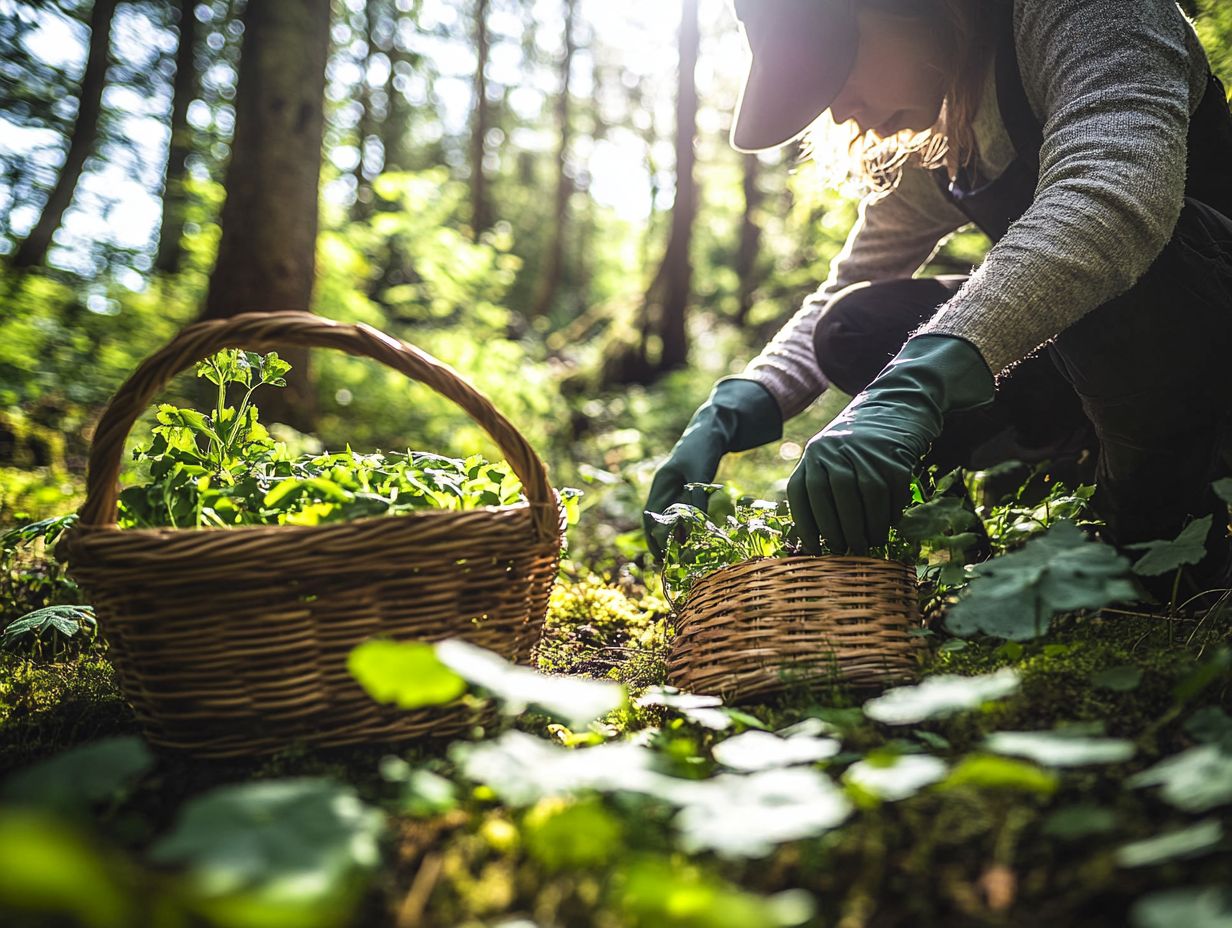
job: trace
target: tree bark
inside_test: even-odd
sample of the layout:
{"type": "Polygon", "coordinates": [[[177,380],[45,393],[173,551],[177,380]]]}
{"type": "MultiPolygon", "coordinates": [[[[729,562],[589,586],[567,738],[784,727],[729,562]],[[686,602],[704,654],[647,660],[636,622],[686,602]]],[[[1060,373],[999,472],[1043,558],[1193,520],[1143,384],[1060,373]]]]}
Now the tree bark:
{"type": "Polygon", "coordinates": [[[749,153],[743,156],[743,185],[745,208],[742,217],[740,238],[736,262],[736,269],[739,281],[739,299],[736,320],[738,325],[744,325],[753,304],[753,297],[757,284],[756,266],[762,231],[757,219],[757,212],[765,197],[759,186],[761,164],[758,155],[749,153]]]}
{"type": "Polygon", "coordinates": [[[554,219],[539,288],[532,310],[533,315],[546,315],[551,309],[563,275],[566,226],[569,218],[569,202],[574,186],[568,172],[568,156],[571,138],[570,74],[576,50],[575,25],[578,0],[564,0],[565,10],[564,41],[565,45],[560,67],[561,90],[557,103],[557,115],[559,127],[559,143],[557,155],[557,177],[554,219]]]}
{"type": "Polygon", "coordinates": [[[657,332],[662,349],[654,366],[659,373],[685,366],[688,356],[686,313],[691,294],[692,275],[691,256],[692,235],[698,197],[697,184],[694,176],[695,158],[694,145],[698,104],[695,74],[700,42],[698,15],[698,0],[683,0],[679,38],[679,80],[676,113],[676,189],[668,244],[662,266],[647,301],[659,305],[657,332]],[[661,286],[661,296],[652,292],[661,286]]]}
{"type": "Polygon", "coordinates": [[[380,51],[376,38],[379,16],[380,0],[365,0],[365,33],[366,51],[364,61],[364,74],[358,93],[358,99],[361,109],[357,129],[359,158],[354,173],[356,184],[356,199],[351,210],[351,219],[362,220],[371,217],[374,207],[374,193],[371,182],[380,170],[366,158],[367,142],[378,135],[379,125],[373,110],[373,93],[367,77],[374,56],[380,51]]]}
{"type": "MultiPolygon", "coordinates": [[[[210,283],[202,318],[222,318],[249,311],[310,310],[313,289],[318,218],[318,188],[323,144],[325,71],[330,31],[330,0],[254,0],[246,6],[236,99],[236,122],[231,159],[227,169],[218,259],[210,283]]],[[[267,418],[280,420],[304,431],[313,428],[315,405],[308,375],[308,350],[296,349],[284,352],[295,368],[285,389],[271,392],[261,404],[267,418]]]]}
{"type": "Polygon", "coordinates": [[[171,136],[165,173],[161,223],[155,270],[162,273],[174,273],[179,270],[182,258],[181,242],[184,228],[187,200],[185,181],[187,174],[186,163],[192,149],[192,137],[187,115],[190,104],[197,92],[197,77],[195,61],[197,22],[194,12],[195,0],[177,0],[178,20],[178,39],[171,119],[171,136]]]}
{"type": "Polygon", "coordinates": [[[487,22],[490,0],[475,0],[474,12],[475,22],[475,42],[477,62],[474,78],[474,112],[471,145],[471,173],[472,227],[475,240],[491,225],[490,207],[488,201],[487,176],[484,164],[486,152],[486,139],[490,126],[491,117],[487,94],[487,80],[486,71],[490,50],[490,42],[487,22]]]}
{"type": "Polygon", "coordinates": [[[43,264],[54,234],[60,226],[65,212],[71,203],[86,161],[96,145],[109,57],[111,26],[118,0],[95,0],[91,11],[89,48],[79,96],[79,106],[64,164],[39,218],[28,235],[16,249],[12,263],[15,268],[30,268],[43,264]]]}

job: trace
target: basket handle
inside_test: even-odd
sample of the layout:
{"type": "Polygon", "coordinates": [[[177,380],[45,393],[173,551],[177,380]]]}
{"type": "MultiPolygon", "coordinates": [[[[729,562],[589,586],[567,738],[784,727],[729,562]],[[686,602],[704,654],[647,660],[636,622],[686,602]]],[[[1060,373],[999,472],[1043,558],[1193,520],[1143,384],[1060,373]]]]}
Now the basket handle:
{"type": "Polygon", "coordinates": [[[536,537],[544,542],[559,539],[559,506],[547,476],[547,467],[516,428],[452,368],[417,348],[364,324],[344,324],[303,311],[249,312],[228,318],[201,321],[185,326],[173,340],[141,364],[110,400],[96,428],[89,455],[86,500],[80,511],[81,526],[114,527],[117,518],[118,478],[123,445],[136,419],[177,373],[224,348],[272,349],[288,345],[338,349],[353,355],[370,357],[427,386],[458,405],[495,441],[524,487],[530,505],[536,537]]]}

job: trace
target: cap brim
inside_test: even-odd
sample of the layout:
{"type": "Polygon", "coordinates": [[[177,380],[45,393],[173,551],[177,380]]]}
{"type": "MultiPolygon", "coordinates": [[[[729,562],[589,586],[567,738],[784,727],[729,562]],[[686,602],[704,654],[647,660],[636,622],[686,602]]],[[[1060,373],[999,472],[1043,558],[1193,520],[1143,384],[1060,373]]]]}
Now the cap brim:
{"type": "Polygon", "coordinates": [[[736,108],[729,141],[735,150],[747,153],[776,149],[800,136],[829,107],[844,87],[854,63],[859,38],[853,9],[846,3],[830,5],[813,0],[789,15],[785,15],[772,24],[760,23],[752,30],[746,29],[754,55],[736,108]]]}

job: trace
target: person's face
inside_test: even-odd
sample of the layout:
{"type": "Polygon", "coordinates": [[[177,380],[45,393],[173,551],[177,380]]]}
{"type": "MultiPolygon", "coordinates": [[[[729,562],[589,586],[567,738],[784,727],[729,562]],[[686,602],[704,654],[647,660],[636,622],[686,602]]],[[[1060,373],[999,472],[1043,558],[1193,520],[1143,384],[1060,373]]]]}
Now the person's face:
{"type": "Polygon", "coordinates": [[[834,123],[854,122],[862,133],[872,130],[882,138],[904,130],[923,131],[934,125],[939,117],[945,93],[944,74],[937,65],[942,53],[935,33],[920,21],[865,8],[858,13],[860,37],[855,63],[844,87],[830,106],[834,123]]]}

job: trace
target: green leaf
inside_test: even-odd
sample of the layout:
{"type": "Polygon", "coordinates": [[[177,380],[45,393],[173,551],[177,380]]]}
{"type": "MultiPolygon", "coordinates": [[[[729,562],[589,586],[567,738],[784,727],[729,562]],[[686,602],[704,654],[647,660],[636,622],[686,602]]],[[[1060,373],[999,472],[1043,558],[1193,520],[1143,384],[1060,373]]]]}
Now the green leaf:
{"type": "Polygon", "coordinates": [[[1155,541],[1126,545],[1128,549],[1148,552],[1133,565],[1133,572],[1145,576],[1155,576],[1172,572],[1184,566],[1196,564],[1203,560],[1207,553],[1205,542],[1212,525],[1213,517],[1209,515],[1191,522],[1173,541],[1155,541]]]}
{"type": "Polygon", "coordinates": [[[441,661],[433,645],[417,642],[395,642],[373,638],[354,648],[348,656],[348,671],[377,702],[397,704],[403,710],[450,703],[466,692],[466,681],[441,661]]]}
{"type": "Polygon", "coordinates": [[[526,851],[550,872],[572,868],[591,869],[602,867],[621,854],[624,829],[622,821],[607,811],[598,799],[590,798],[579,801],[552,799],[542,801],[528,812],[521,823],[526,851]]]}
{"type": "Polygon", "coordinates": [[[143,740],[134,736],[121,736],[104,739],[70,749],[10,775],[0,789],[0,796],[7,802],[36,805],[64,812],[85,812],[94,804],[123,797],[154,767],[155,759],[143,740]]]}
{"type": "Polygon", "coordinates": [[[1048,796],[1055,792],[1059,784],[1056,774],[1027,763],[1007,758],[989,755],[969,755],[956,766],[938,788],[944,790],[967,786],[973,786],[983,789],[1000,789],[1032,793],[1048,796]]]}
{"type": "Polygon", "coordinates": [[[1076,804],[1059,809],[1049,815],[1044,821],[1042,831],[1046,835],[1072,841],[1091,836],[1110,833],[1116,830],[1118,822],[1116,813],[1111,809],[1091,804],[1076,804]]]}
{"type": "Polygon", "coordinates": [[[1118,865],[1128,868],[1150,866],[1178,859],[1186,859],[1208,853],[1221,843],[1223,838],[1222,824],[1217,820],[1211,819],[1187,827],[1121,846],[1115,854],[1118,865]]]}
{"type": "Polygon", "coordinates": [[[1178,682],[1174,688],[1173,695],[1178,706],[1186,704],[1213,683],[1227,675],[1232,666],[1232,648],[1220,646],[1211,656],[1178,682]]]}
{"type": "Polygon", "coordinates": [[[784,737],[766,732],[753,730],[739,734],[718,743],[712,748],[712,754],[716,762],[732,769],[747,772],[812,763],[833,757],[841,750],[841,743],[834,739],[801,734],[784,737]]]}
{"type": "Polygon", "coordinates": [[[1232,505],[1232,477],[1227,477],[1214,482],[1212,487],[1217,496],[1225,503],[1232,505]]]}
{"type": "Polygon", "coordinates": [[[1227,754],[1232,754],[1232,720],[1223,710],[1216,706],[1205,706],[1195,711],[1185,724],[1184,729],[1190,736],[1203,743],[1219,745],[1227,754]]]}
{"type": "Polygon", "coordinates": [[[1095,672],[1091,677],[1091,682],[1095,686],[1119,692],[1128,692],[1137,689],[1142,679],[1142,671],[1139,667],[1132,665],[1120,665],[1095,672]]]}
{"type": "Polygon", "coordinates": [[[725,857],[763,857],[771,853],[777,844],[820,835],[842,824],[852,813],[851,803],[828,777],[813,769],[795,767],[762,771],[746,775],[722,774],[709,780],[688,782],[675,794],[682,807],[674,820],[684,847],[690,853],[711,850],[725,857]]]}
{"type": "Polygon", "coordinates": [[[299,778],[258,782],[221,787],[194,798],[183,807],[171,832],[154,843],[148,855],[157,864],[186,866],[191,887],[205,899],[241,896],[254,908],[285,907],[281,924],[291,924],[300,917],[305,925],[341,925],[339,914],[347,911],[362,891],[364,876],[379,864],[378,840],[384,828],[382,814],[360,802],[352,788],[321,778],[299,778]]]}
{"type": "Polygon", "coordinates": [[[976,708],[985,702],[1006,697],[1018,691],[1020,684],[1019,674],[1011,668],[1004,668],[992,674],[970,677],[956,675],[933,675],[918,685],[893,688],[863,704],[864,714],[876,721],[892,725],[913,724],[930,719],[947,717],[961,711],[976,708]]]}
{"type": "Polygon", "coordinates": [[[967,508],[961,498],[950,496],[936,496],[930,501],[907,509],[896,528],[900,535],[908,541],[919,544],[947,538],[964,533],[980,524],[978,517],[967,508]]]}
{"type": "Polygon", "coordinates": [[[1150,894],[1138,900],[1130,911],[1133,928],[1232,928],[1232,886],[1204,886],[1163,891],[1150,894]]]}
{"type": "Polygon", "coordinates": [[[965,636],[981,633],[1017,641],[1033,639],[1046,631],[1053,617],[1062,612],[1098,608],[1113,602],[1135,599],[1137,593],[1128,578],[1129,562],[1109,545],[1088,540],[1072,522],[1062,520],[1053,525],[1045,533],[1027,542],[1021,549],[975,566],[975,576],[960,601],[948,610],[944,626],[954,635],[965,636]]]}
{"type": "Polygon", "coordinates": [[[915,755],[910,754],[896,756],[890,765],[863,760],[853,763],[844,773],[843,779],[848,782],[884,801],[897,801],[911,797],[924,788],[944,779],[948,769],[945,762],[929,755],[915,755]]]}
{"type": "Polygon", "coordinates": [[[440,661],[471,684],[487,691],[500,700],[506,713],[516,715],[533,706],[577,729],[626,704],[626,694],[623,686],[612,681],[591,679],[578,676],[549,675],[510,663],[494,653],[459,639],[448,639],[437,644],[434,649],[440,661]]]}
{"type": "Polygon", "coordinates": [[[382,758],[379,767],[382,776],[386,781],[403,784],[399,809],[404,814],[418,818],[429,818],[451,810],[458,805],[457,789],[450,780],[423,768],[413,768],[401,758],[392,755],[382,758]]]}
{"type": "Polygon", "coordinates": [[[39,638],[53,633],[72,638],[87,629],[93,630],[98,627],[93,607],[65,605],[45,607],[27,614],[11,622],[0,636],[0,645],[11,646],[24,636],[28,635],[39,638]]]}
{"type": "Polygon", "coordinates": [[[1056,731],[1001,731],[988,735],[983,742],[984,749],[994,753],[1025,757],[1045,766],[1062,767],[1122,763],[1132,758],[1136,751],[1134,743],[1123,739],[1077,737],[1056,731]]]}
{"type": "Polygon", "coordinates": [[[8,912],[6,925],[72,925],[84,928],[127,928],[144,923],[141,916],[148,913],[145,900],[135,899],[125,887],[124,874],[95,845],[85,834],[67,824],[60,816],[31,809],[9,807],[0,809],[0,912],[8,912]]]}
{"type": "Polygon", "coordinates": [[[1161,785],[1160,796],[1175,807],[1187,812],[1200,813],[1232,802],[1232,754],[1224,753],[1217,744],[1203,744],[1174,755],[1129,778],[1126,783],[1131,789],[1161,785]]]}

